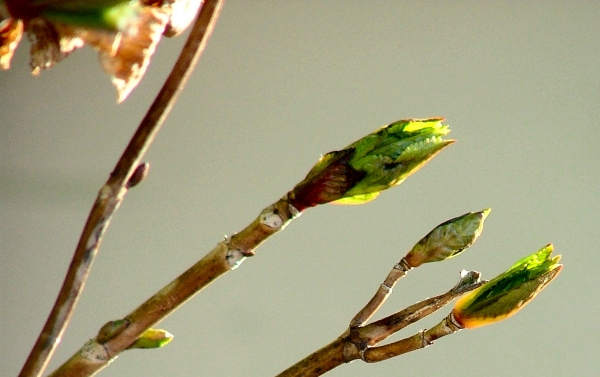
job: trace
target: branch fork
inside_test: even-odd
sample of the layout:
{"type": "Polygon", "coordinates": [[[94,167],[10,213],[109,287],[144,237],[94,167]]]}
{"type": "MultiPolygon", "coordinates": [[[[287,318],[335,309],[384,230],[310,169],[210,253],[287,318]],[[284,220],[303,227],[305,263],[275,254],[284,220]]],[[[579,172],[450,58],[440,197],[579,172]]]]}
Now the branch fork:
{"type": "MultiPolygon", "coordinates": [[[[457,297],[480,286],[484,283],[480,279],[481,273],[474,271],[468,271],[462,270],[459,282],[449,291],[441,295],[421,301],[389,316],[367,325],[354,326],[356,317],[352,320],[348,330],[348,334],[345,338],[347,342],[344,351],[346,362],[359,358],[366,362],[375,362],[383,360],[381,355],[385,354],[389,358],[406,352],[397,353],[397,351],[405,349],[405,343],[410,342],[411,347],[417,344],[417,340],[420,336],[422,340],[422,348],[433,343],[433,340],[425,336],[426,332],[422,330],[415,336],[385,345],[374,347],[379,343],[411,324],[435,312],[457,297]]],[[[365,310],[373,300],[371,300],[367,306],[358,313],[367,313],[370,318],[374,312],[368,314],[365,310]]],[[[436,329],[434,333],[439,335],[440,329],[436,329]]],[[[373,296],[377,298],[380,290],[373,296]]]]}

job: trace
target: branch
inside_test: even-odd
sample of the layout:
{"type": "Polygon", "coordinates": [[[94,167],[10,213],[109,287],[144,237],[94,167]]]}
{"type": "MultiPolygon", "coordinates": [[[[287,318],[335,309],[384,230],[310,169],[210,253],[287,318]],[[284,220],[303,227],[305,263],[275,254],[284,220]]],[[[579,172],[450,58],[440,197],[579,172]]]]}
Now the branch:
{"type": "Polygon", "coordinates": [[[371,300],[356,315],[350,322],[350,328],[356,328],[360,327],[371,318],[374,313],[383,305],[391,293],[396,283],[411,270],[425,263],[437,262],[456,256],[474,243],[480,235],[483,229],[483,224],[491,210],[490,208],[477,212],[470,212],[454,218],[440,224],[418,242],[392,269],[371,300]]]}
{"type": "Polygon", "coordinates": [[[107,366],[117,355],[126,350],[142,335],[150,328],[165,318],[183,304],[222,275],[237,268],[246,258],[254,255],[254,250],[271,236],[284,229],[286,225],[300,214],[291,204],[287,195],[265,208],[253,222],[242,231],[218,243],[216,247],[198,262],[154,295],[123,319],[109,322],[101,328],[96,338],[89,341],[58,369],[52,373],[50,377],[65,376],[73,377],[93,375],[107,366]]]}
{"type": "Polygon", "coordinates": [[[347,362],[344,357],[344,349],[346,346],[346,338],[348,334],[348,330],[345,333],[326,346],[306,357],[276,376],[277,377],[314,377],[319,376],[347,362]]]}
{"type": "MultiPolygon", "coordinates": [[[[479,280],[479,273],[473,271],[469,272],[463,271],[459,283],[449,291],[441,295],[417,303],[399,312],[367,326],[356,328],[349,327],[343,334],[331,343],[303,359],[278,375],[276,377],[314,377],[319,376],[340,365],[358,359],[362,359],[366,362],[376,362],[414,350],[424,347],[422,331],[410,338],[379,347],[369,347],[390,336],[404,327],[421,319],[436,311],[454,299],[467,292],[477,288],[482,284],[479,280]]],[[[434,336],[441,337],[437,328],[428,345],[434,341],[434,336]]]]}
{"type": "Polygon", "coordinates": [[[468,271],[462,270],[459,282],[450,290],[444,294],[423,300],[389,316],[362,327],[355,329],[351,329],[350,337],[353,343],[359,347],[371,346],[379,343],[411,324],[416,322],[435,312],[456,298],[467,292],[478,288],[486,282],[480,282],[480,273],[475,271],[468,271]]]}
{"type": "MultiPolygon", "coordinates": [[[[461,278],[456,286],[444,294],[424,300],[392,315],[366,326],[353,327],[354,318],[347,330],[331,344],[315,352],[278,375],[278,377],[313,377],[318,376],[344,363],[359,359],[369,363],[381,361],[429,346],[437,339],[464,329],[474,328],[504,320],[523,308],[561,272],[560,255],[551,256],[554,247],[550,244],[535,253],[520,260],[509,269],[490,281],[480,282],[478,272],[461,271],[461,278]],[[435,326],[427,331],[423,330],[410,337],[381,346],[376,345],[405,327],[431,314],[462,294],[466,294],[457,301],[451,313],[435,326]]],[[[477,224],[477,218],[483,218],[489,210],[468,214],[451,220],[440,225],[419,242],[403,259],[428,262],[423,256],[429,256],[439,260],[439,248],[430,249],[434,244],[440,246],[437,240],[444,239],[454,246],[459,246],[469,240],[468,233],[474,235],[480,233],[479,227],[483,224],[477,224]],[[448,237],[452,232],[463,228],[462,237],[448,237]]],[[[377,293],[366,308],[378,297],[377,293]]],[[[364,308],[355,319],[363,314],[364,308]]],[[[455,251],[454,255],[462,251],[455,251]]]]}
{"type": "Polygon", "coordinates": [[[275,203],[265,208],[251,224],[240,232],[221,242],[206,256],[123,319],[112,321],[103,326],[96,337],[87,343],[51,375],[87,376],[95,373],[109,364],[118,354],[127,349],[143,334],[220,276],[238,267],[246,258],[254,255],[254,250],[272,235],[284,229],[290,222],[308,208],[335,201],[360,197],[359,201],[364,201],[365,194],[371,199],[381,191],[396,185],[418,169],[451,142],[440,138],[450,130],[437,118],[432,119],[399,121],[379,129],[340,151],[332,152],[321,158],[302,181],[275,203]],[[381,166],[374,168],[363,161],[366,156],[376,157],[385,160],[392,168],[392,172],[385,171],[385,180],[381,180],[380,172],[381,166]],[[387,148],[387,152],[395,156],[394,161],[385,155],[378,154],[376,146],[383,143],[387,148]]]}
{"type": "Polygon", "coordinates": [[[388,344],[383,346],[370,348],[365,351],[362,357],[364,361],[369,363],[378,362],[413,351],[421,349],[433,344],[435,340],[447,335],[454,334],[463,328],[453,320],[452,314],[450,314],[430,330],[422,330],[412,336],[393,343],[388,344]]]}
{"type": "Polygon", "coordinates": [[[342,364],[359,358],[366,362],[372,362],[382,360],[404,352],[411,347],[416,347],[423,344],[421,333],[416,336],[380,347],[373,347],[405,327],[433,313],[454,299],[481,286],[480,273],[473,271],[462,271],[459,282],[449,291],[444,294],[424,300],[394,314],[368,325],[364,325],[386,301],[397,282],[411,270],[425,263],[442,261],[459,254],[475,242],[483,230],[483,222],[491,210],[486,209],[478,212],[470,212],[440,224],[419,241],[392,269],[369,302],[354,316],[345,332],[329,345],[322,348],[281,373],[278,377],[311,376],[318,376],[342,364]]]}
{"type": "MultiPolygon", "coordinates": [[[[39,376],[43,373],[67,326],[84,286],[106,229],[114,213],[118,208],[128,189],[142,179],[130,181],[142,158],[161,126],[197,62],[212,31],[222,5],[223,0],[213,0],[205,3],[200,12],[182,52],[171,73],[116,165],[108,180],[101,189],[92,208],[75,251],[65,279],[51,312],[19,375],[20,377],[39,376]]],[[[141,169],[147,171],[147,167],[141,169]]]]}
{"type": "Polygon", "coordinates": [[[360,327],[369,320],[384,303],[391,294],[396,283],[408,273],[413,267],[407,263],[404,257],[401,261],[394,266],[384,281],[379,287],[375,294],[369,302],[356,315],[350,322],[350,328],[356,328],[360,327]]]}

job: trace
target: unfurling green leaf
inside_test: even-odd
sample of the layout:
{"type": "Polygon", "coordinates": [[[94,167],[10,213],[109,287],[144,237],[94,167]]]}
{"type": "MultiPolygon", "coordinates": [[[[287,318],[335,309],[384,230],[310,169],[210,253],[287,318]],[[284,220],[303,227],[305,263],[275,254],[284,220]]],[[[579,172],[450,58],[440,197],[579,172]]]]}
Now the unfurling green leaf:
{"type": "Polygon", "coordinates": [[[158,329],[153,329],[149,329],[128,348],[131,349],[146,349],[159,348],[164,346],[170,343],[174,336],[166,330],[158,329]]]}
{"type": "Polygon", "coordinates": [[[558,263],[560,259],[560,255],[549,258],[554,246],[550,244],[537,252],[520,260],[508,270],[475,290],[465,295],[456,302],[452,314],[457,323],[466,328],[473,328],[497,322],[513,315],[528,303],[559,274],[562,269],[562,265],[558,263]]]}
{"type": "Polygon", "coordinates": [[[303,181],[298,184],[289,195],[292,204],[301,211],[309,207],[332,202],[343,204],[360,204],[373,200],[384,190],[399,184],[416,171],[446,146],[455,141],[441,138],[450,131],[447,125],[442,125],[443,118],[401,120],[381,128],[339,151],[331,152],[323,156],[311,170],[303,181]]]}
{"type": "Polygon", "coordinates": [[[439,225],[419,241],[404,258],[407,263],[412,267],[416,267],[424,263],[441,261],[456,256],[475,242],[483,230],[484,221],[492,209],[489,208],[478,212],[471,212],[447,221],[439,225]]]}

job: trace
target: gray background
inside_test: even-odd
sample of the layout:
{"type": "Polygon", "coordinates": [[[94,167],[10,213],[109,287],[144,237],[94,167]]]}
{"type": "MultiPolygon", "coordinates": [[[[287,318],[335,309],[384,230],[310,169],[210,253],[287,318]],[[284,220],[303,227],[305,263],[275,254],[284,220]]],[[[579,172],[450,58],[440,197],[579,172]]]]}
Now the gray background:
{"type": "MultiPolygon", "coordinates": [[[[364,206],[325,206],[310,210],[260,248],[255,257],[211,286],[160,325],[175,334],[175,340],[163,350],[126,352],[103,373],[109,376],[266,376],[275,374],[338,336],[400,257],[436,224],[465,212],[493,207],[482,237],[473,248],[457,259],[416,269],[396,289],[380,315],[389,314],[423,298],[443,292],[453,285],[461,268],[480,270],[490,279],[524,256],[552,241],[566,266],[561,276],[528,307],[506,322],[440,339],[433,347],[377,364],[355,362],[332,371],[329,376],[462,376],[595,376],[600,359],[598,286],[599,160],[597,154],[600,87],[600,1],[320,2],[228,2],[194,75],[145,159],[152,165],[148,179],[128,194],[109,228],[79,306],[49,369],[57,367],[108,321],[125,315],[206,253],[225,235],[241,230],[264,208],[300,181],[321,153],[342,147],[385,123],[408,117],[445,116],[457,142],[399,187],[364,206]]],[[[24,41],[9,72],[0,74],[0,372],[16,376],[53,303],[92,202],[168,72],[184,39],[163,40],[143,81],[123,105],[115,105],[115,94],[92,49],[87,47],[35,79],[28,74],[28,42],[24,41]]],[[[408,336],[437,322],[451,307],[403,331],[408,336]]]]}

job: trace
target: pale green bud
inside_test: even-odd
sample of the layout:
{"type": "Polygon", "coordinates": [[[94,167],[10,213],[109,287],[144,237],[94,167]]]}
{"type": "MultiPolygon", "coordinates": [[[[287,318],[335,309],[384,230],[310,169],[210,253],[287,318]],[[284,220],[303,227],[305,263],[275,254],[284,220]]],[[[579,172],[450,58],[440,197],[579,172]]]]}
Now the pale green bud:
{"type": "Polygon", "coordinates": [[[152,329],[152,328],[148,330],[129,347],[129,349],[146,349],[159,348],[164,346],[171,342],[174,336],[166,330],[158,329],[152,329]]]}
{"type": "Polygon", "coordinates": [[[439,225],[419,241],[404,258],[407,263],[412,267],[416,267],[424,263],[441,261],[455,256],[473,244],[482,233],[484,221],[492,209],[489,208],[478,212],[471,212],[447,221],[439,225]]]}

